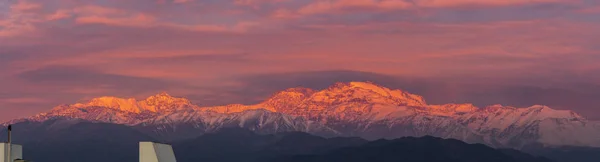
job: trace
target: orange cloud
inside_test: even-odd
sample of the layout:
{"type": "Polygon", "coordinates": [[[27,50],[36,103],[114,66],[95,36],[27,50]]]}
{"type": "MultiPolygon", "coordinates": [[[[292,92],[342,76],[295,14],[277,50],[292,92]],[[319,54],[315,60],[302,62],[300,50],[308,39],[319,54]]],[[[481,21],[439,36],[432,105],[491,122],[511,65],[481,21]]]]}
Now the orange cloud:
{"type": "Polygon", "coordinates": [[[283,9],[278,9],[274,11],[271,15],[271,17],[276,18],[285,19],[298,17],[297,16],[295,12],[288,9],[281,8],[283,9]]]}
{"type": "Polygon", "coordinates": [[[30,32],[35,30],[35,23],[42,21],[39,17],[38,13],[34,11],[41,9],[43,7],[40,4],[27,1],[18,1],[17,3],[10,5],[10,9],[6,15],[0,19],[0,37],[7,37],[21,35],[19,34],[30,32]]]}
{"type": "Polygon", "coordinates": [[[242,33],[246,32],[252,28],[260,25],[260,23],[256,22],[246,21],[242,21],[244,22],[239,22],[236,24],[232,26],[218,25],[207,24],[185,25],[170,23],[156,24],[160,26],[170,27],[178,29],[181,29],[189,31],[202,32],[231,32],[242,33]]]}
{"type": "Polygon", "coordinates": [[[10,6],[11,10],[21,11],[25,11],[38,9],[42,8],[42,6],[41,4],[29,2],[30,1],[20,0],[22,1],[18,1],[15,5],[10,6]]]}
{"type": "Polygon", "coordinates": [[[53,14],[46,16],[46,19],[49,20],[58,20],[71,17],[72,12],[69,10],[59,10],[57,11],[53,14]]]}
{"type": "Polygon", "coordinates": [[[535,3],[549,3],[566,2],[570,2],[572,1],[562,0],[419,0],[415,1],[418,6],[427,7],[452,7],[466,5],[483,5],[498,6],[515,5],[535,3]]]}
{"type": "Polygon", "coordinates": [[[73,11],[73,12],[78,14],[95,15],[110,15],[125,14],[129,13],[127,11],[114,8],[105,7],[101,6],[91,5],[85,5],[87,6],[82,6],[74,8],[73,11]]]}
{"type": "MultiPolygon", "coordinates": [[[[220,1],[203,6],[174,5],[175,0],[163,0],[164,4],[147,3],[142,6],[135,4],[144,0],[110,1],[78,1],[72,4],[49,4],[47,0],[17,1],[0,20],[0,36],[8,36],[12,39],[0,37],[0,50],[9,52],[0,53],[0,88],[8,94],[27,92],[33,94],[52,92],[50,100],[56,101],[55,97],[71,93],[95,95],[105,93],[124,95],[134,91],[165,89],[169,91],[177,90],[158,82],[140,82],[140,78],[161,79],[198,86],[216,87],[222,85],[225,78],[262,73],[345,69],[417,77],[445,76],[459,78],[463,75],[482,77],[494,77],[553,76],[557,72],[592,71],[598,69],[597,44],[600,35],[598,22],[586,22],[567,16],[561,16],[551,23],[557,12],[548,11],[550,6],[485,10],[478,10],[478,15],[463,17],[459,15],[438,15],[437,8],[453,13],[455,6],[498,7],[536,3],[572,3],[566,0],[327,0],[297,1],[293,3],[281,3],[277,0],[254,0],[220,1]],[[69,67],[43,71],[30,82],[21,82],[16,74],[43,68],[47,66],[64,66],[69,67]],[[272,17],[285,19],[296,18],[300,20],[278,21],[261,17],[270,12],[272,17]],[[87,71],[64,72],[76,68],[99,69],[94,74],[87,71]],[[309,16],[313,14],[341,14],[352,12],[351,16],[309,16]],[[427,18],[411,15],[412,11],[429,13],[427,18]],[[43,83],[44,76],[53,78],[57,82],[43,83]],[[107,82],[112,83],[115,87],[98,86],[107,82]],[[410,9],[411,12],[386,12],[410,9]],[[249,9],[253,4],[262,7],[249,9]],[[63,76],[81,76],[73,79],[63,76]],[[266,27],[273,30],[256,30],[266,27]],[[91,29],[87,25],[99,25],[91,29]],[[412,10],[421,7],[427,10],[412,10]],[[366,13],[362,11],[375,12],[379,14],[366,13]]],[[[13,96],[4,102],[0,98],[0,104],[35,102],[36,95],[29,99],[13,96]]],[[[581,13],[599,13],[599,7],[587,7],[581,13]]],[[[577,12],[575,7],[561,7],[561,12],[577,12]]],[[[199,91],[186,87],[180,88],[193,92],[199,91]]],[[[74,99],[66,95],[66,101],[74,99]]],[[[588,80],[599,81],[590,76],[588,80]]]]}
{"type": "Polygon", "coordinates": [[[249,5],[249,6],[261,4],[268,3],[274,3],[285,2],[289,0],[234,0],[234,4],[237,5],[249,5]]]}
{"type": "MultiPolygon", "coordinates": [[[[504,6],[537,3],[578,3],[578,2],[566,0],[416,0],[412,1],[404,0],[317,0],[301,8],[297,12],[297,14],[304,15],[330,13],[337,13],[343,11],[351,11],[357,9],[384,10],[395,10],[419,7],[433,7],[431,8],[466,6],[472,5],[487,6],[504,6]]],[[[285,10],[278,10],[271,16],[279,18],[284,18],[297,17],[298,15],[291,14],[285,10]]]]}
{"type": "Polygon", "coordinates": [[[31,98],[25,97],[23,98],[10,98],[0,99],[0,103],[1,102],[12,104],[23,104],[40,103],[45,103],[49,102],[48,100],[41,98],[31,98]]]}
{"type": "Polygon", "coordinates": [[[66,89],[63,89],[62,92],[68,93],[85,94],[96,94],[107,93],[111,91],[111,89],[106,87],[99,86],[97,87],[88,87],[84,88],[80,87],[74,87],[66,89]]]}
{"type": "Polygon", "coordinates": [[[191,0],[175,0],[172,2],[177,3],[187,3],[193,1],[191,0]]]}
{"type": "Polygon", "coordinates": [[[60,9],[56,11],[52,14],[46,16],[46,20],[57,20],[71,17],[75,17],[77,23],[100,23],[117,25],[120,24],[135,24],[140,22],[138,21],[148,21],[152,19],[147,15],[140,13],[131,13],[127,11],[118,9],[100,6],[90,5],[85,5],[87,6],[82,6],[71,9],[60,9]],[[125,22],[129,20],[134,22],[125,22]]]}
{"type": "Polygon", "coordinates": [[[368,9],[385,10],[389,10],[402,9],[407,8],[411,6],[411,4],[405,1],[401,0],[347,0],[325,1],[320,0],[308,5],[298,10],[298,13],[305,15],[314,14],[326,13],[333,12],[339,12],[346,9],[368,9]]]}
{"type": "Polygon", "coordinates": [[[76,20],[77,23],[88,24],[102,24],[120,26],[148,26],[152,25],[155,21],[155,18],[151,16],[143,14],[136,14],[138,15],[123,17],[116,17],[94,16],[90,16],[78,17],[76,20]]]}

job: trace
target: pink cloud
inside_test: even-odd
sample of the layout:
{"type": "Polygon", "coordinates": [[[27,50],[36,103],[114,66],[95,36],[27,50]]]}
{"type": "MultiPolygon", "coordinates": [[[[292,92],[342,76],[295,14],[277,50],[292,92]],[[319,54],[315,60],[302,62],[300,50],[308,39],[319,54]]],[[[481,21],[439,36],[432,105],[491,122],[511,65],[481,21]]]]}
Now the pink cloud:
{"type": "Polygon", "coordinates": [[[600,6],[593,6],[589,7],[586,7],[578,11],[581,13],[590,14],[600,13],[600,6]]]}
{"type": "MultiPolygon", "coordinates": [[[[599,51],[595,48],[600,37],[598,22],[584,22],[567,17],[555,18],[556,12],[546,15],[547,7],[503,10],[506,6],[536,3],[552,3],[560,1],[526,0],[519,1],[473,0],[415,0],[411,2],[398,0],[335,0],[295,1],[299,3],[277,3],[280,1],[223,1],[197,6],[193,3],[182,5],[169,0],[162,4],[149,3],[138,6],[136,0],[128,1],[108,0],[98,5],[91,1],[75,3],[50,5],[34,5],[42,0],[31,0],[26,4],[16,4],[0,22],[0,38],[10,35],[10,39],[0,39],[0,51],[0,59],[0,88],[9,93],[25,91],[32,94],[51,92],[57,96],[77,93],[62,100],[69,104],[82,94],[93,97],[99,94],[116,95],[136,95],[125,85],[99,88],[93,85],[98,82],[111,82],[111,77],[128,78],[160,79],[197,86],[218,87],[231,77],[257,74],[346,69],[412,77],[452,77],[471,76],[499,78],[541,76],[553,76],[555,71],[574,73],[593,71],[599,69],[596,57],[599,51]],[[11,78],[20,73],[52,66],[78,67],[96,69],[95,74],[76,73],[85,76],[101,75],[92,83],[77,83],[79,87],[65,88],[45,84],[22,82],[11,78]],[[456,6],[477,6],[477,14],[466,16],[456,10],[456,6]],[[239,5],[260,5],[259,9],[239,5]],[[413,12],[427,12],[426,18],[413,12]],[[449,15],[440,15],[438,9],[449,15]],[[490,11],[485,9],[500,6],[490,11]],[[324,17],[317,14],[331,14],[324,17]]],[[[562,7],[560,13],[578,14],[575,8],[562,7]]],[[[170,87],[155,86],[172,92],[180,89],[170,87]]],[[[584,13],[597,13],[596,8],[588,7],[584,13]]],[[[198,92],[185,87],[178,87],[194,93],[198,92]]],[[[17,103],[17,98],[6,102],[17,103]]]]}
{"type": "Polygon", "coordinates": [[[21,11],[25,11],[34,10],[42,8],[42,5],[40,4],[27,1],[23,0],[21,0],[16,3],[16,4],[10,6],[11,10],[21,11]]]}
{"type": "Polygon", "coordinates": [[[110,93],[111,91],[112,90],[108,87],[105,87],[99,86],[97,87],[84,87],[86,88],[80,87],[75,87],[61,90],[63,91],[61,92],[68,93],[72,93],[86,95],[86,94],[89,95],[106,93],[110,93]]]}
{"type": "Polygon", "coordinates": [[[130,16],[122,17],[117,17],[95,16],[85,16],[76,18],[76,22],[78,23],[85,24],[102,24],[120,26],[148,26],[152,25],[155,21],[155,18],[151,16],[142,14],[139,14],[130,16]]]}
{"type": "Polygon", "coordinates": [[[226,26],[220,25],[189,25],[171,24],[167,24],[164,26],[173,27],[179,29],[187,30],[189,31],[208,32],[224,32],[228,31],[226,26]]]}
{"type": "Polygon", "coordinates": [[[300,16],[293,11],[288,9],[282,8],[274,11],[270,16],[270,17],[280,19],[285,19],[296,18],[300,16]]]}
{"type": "Polygon", "coordinates": [[[49,20],[58,20],[68,18],[72,16],[72,11],[68,10],[57,10],[56,12],[50,15],[46,16],[46,19],[49,20]]]}
{"type": "Polygon", "coordinates": [[[50,102],[46,99],[42,98],[33,98],[25,97],[23,98],[8,98],[0,99],[0,102],[2,102],[10,104],[22,104],[27,103],[25,104],[38,103],[45,103],[50,102]]]}
{"type": "Polygon", "coordinates": [[[175,0],[172,2],[177,3],[186,3],[194,1],[192,0],[175,0]]]}
{"type": "Polygon", "coordinates": [[[255,5],[267,3],[275,3],[286,2],[290,0],[234,0],[234,4],[239,5],[251,5],[249,6],[255,5]]]}
{"type": "Polygon", "coordinates": [[[184,25],[173,23],[167,23],[157,24],[157,26],[170,27],[177,29],[188,30],[186,31],[205,32],[223,32],[244,33],[251,29],[255,27],[260,26],[260,22],[246,21],[242,21],[230,26],[223,25],[205,24],[184,25]]]}
{"type": "Polygon", "coordinates": [[[126,14],[132,11],[128,11],[120,9],[107,7],[100,6],[94,5],[86,5],[84,6],[79,6],[74,8],[73,11],[73,12],[77,14],[92,15],[111,15],[126,14]]]}
{"type": "Polygon", "coordinates": [[[43,7],[40,4],[27,1],[16,1],[18,2],[10,5],[8,12],[5,17],[1,17],[0,22],[0,37],[7,37],[19,35],[23,33],[31,32],[35,30],[36,28],[34,24],[43,21],[40,17],[37,10],[41,9],[43,7]]]}
{"type": "Polygon", "coordinates": [[[298,13],[306,15],[313,14],[327,13],[334,12],[340,12],[348,10],[357,9],[385,10],[405,9],[411,6],[411,4],[405,1],[401,0],[342,0],[328,1],[320,0],[298,9],[298,13]]]}
{"type": "Polygon", "coordinates": [[[292,10],[286,9],[281,9],[277,10],[270,16],[277,18],[288,18],[297,17],[301,15],[322,14],[338,13],[347,12],[351,13],[357,10],[363,10],[386,11],[396,10],[415,9],[421,7],[438,8],[442,8],[464,6],[505,6],[540,3],[579,3],[579,1],[559,0],[416,0],[412,1],[404,0],[316,0],[309,4],[300,8],[295,12],[289,12],[292,10]]]}
{"type": "Polygon", "coordinates": [[[567,2],[571,2],[573,1],[561,0],[417,0],[415,1],[418,6],[429,7],[451,7],[467,5],[482,5],[497,6],[518,5],[522,4],[541,3],[554,3],[567,2]]]}
{"type": "Polygon", "coordinates": [[[37,25],[45,22],[74,17],[77,23],[90,23],[114,25],[138,25],[138,26],[152,22],[154,19],[150,16],[140,13],[134,13],[119,9],[112,8],[93,5],[89,5],[77,6],[73,8],[63,8],[50,12],[41,12],[44,6],[42,4],[25,1],[18,1],[18,3],[12,4],[7,19],[0,20],[0,26],[4,27],[0,31],[0,36],[17,36],[24,33],[33,32],[37,29],[37,25]]]}
{"type": "Polygon", "coordinates": [[[256,25],[258,23],[241,22],[233,26],[229,27],[221,25],[205,24],[179,24],[166,21],[160,21],[152,15],[146,13],[134,11],[94,5],[87,5],[83,6],[79,6],[72,9],[61,9],[52,14],[46,16],[46,20],[57,20],[72,17],[76,24],[99,24],[117,26],[142,27],[171,27],[185,30],[209,32],[225,32],[229,31],[242,32],[251,27],[256,25]]]}

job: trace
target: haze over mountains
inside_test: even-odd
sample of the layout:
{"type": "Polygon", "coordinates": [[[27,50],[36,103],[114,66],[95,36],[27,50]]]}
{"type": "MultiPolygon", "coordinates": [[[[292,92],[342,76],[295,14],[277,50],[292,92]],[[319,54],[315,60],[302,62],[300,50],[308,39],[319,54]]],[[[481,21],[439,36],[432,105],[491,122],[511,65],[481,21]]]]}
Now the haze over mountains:
{"type": "Polygon", "coordinates": [[[244,105],[236,104],[212,107],[200,107],[193,104],[188,99],[172,97],[165,92],[140,101],[113,97],[102,97],[93,99],[89,102],[58,106],[50,111],[27,118],[10,121],[3,125],[25,122],[42,122],[50,120],[79,120],[104,123],[123,124],[137,129],[151,137],[167,141],[181,140],[194,138],[208,132],[214,132],[223,128],[234,127],[246,128],[263,134],[272,133],[298,131],[327,137],[342,136],[354,136],[372,140],[382,138],[390,139],[408,136],[431,136],[457,139],[471,143],[481,143],[495,147],[520,148],[531,145],[600,147],[600,126],[598,122],[590,121],[573,111],[556,110],[540,105],[524,108],[496,105],[480,108],[467,104],[428,105],[423,97],[400,90],[393,90],[367,82],[336,83],[328,88],[320,91],[304,88],[291,88],[275,94],[261,103],[254,105],[244,105]]]}

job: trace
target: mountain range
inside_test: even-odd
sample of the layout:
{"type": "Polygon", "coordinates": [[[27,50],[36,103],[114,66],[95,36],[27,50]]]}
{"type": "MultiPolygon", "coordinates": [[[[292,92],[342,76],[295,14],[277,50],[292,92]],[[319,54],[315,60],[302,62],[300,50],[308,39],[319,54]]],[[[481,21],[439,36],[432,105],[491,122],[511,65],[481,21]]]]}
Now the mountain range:
{"type": "Polygon", "coordinates": [[[82,121],[88,122],[118,124],[133,128],[151,138],[163,141],[178,141],[196,138],[204,134],[218,131],[225,128],[240,127],[262,134],[269,134],[285,132],[304,132],[325,137],[359,137],[370,140],[382,139],[392,139],[410,136],[417,137],[428,136],[457,139],[469,143],[479,143],[498,148],[509,148],[522,149],[530,146],[557,147],[569,146],[582,147],[600,147],[600,123],[588,120],[575,112],[566,110],[556,110],[540,104],[525,108],[497,105],[480,108],[470,104],[428,105],[423,97],[400,90],[394,90],[368,82],[350,82],[348,83],[337,83],[323,90],[316,90],[305,88],[292,88],[279,92],[262,102],[254,105],[235,104],[222,106],[202,107],[195,105],[187,99],[174,97],[166,93],[161,93],[143,100],[129,99],[113,97],[101,97],[93,99],[88,102],[57,106],[50,111],[26,118],[13,120],[1,125],[20,124],[26,129],[44,126],[48,130],[66,127],[82,121]]]}

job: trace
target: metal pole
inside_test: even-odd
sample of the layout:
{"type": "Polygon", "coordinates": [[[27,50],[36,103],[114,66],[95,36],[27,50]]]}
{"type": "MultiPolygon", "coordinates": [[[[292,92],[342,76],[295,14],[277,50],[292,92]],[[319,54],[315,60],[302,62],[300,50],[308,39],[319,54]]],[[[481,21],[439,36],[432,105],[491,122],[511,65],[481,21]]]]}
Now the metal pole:
{"type": "Polygon", "coordinates": [[[12,162],[12,158],[11,155],[12,157],[11,148],[12,148],[11,141],[11,134],[12,128],[10,124],[8,127],[8,155],[6,155],[8,158],[7,162],[12,162]]]}

